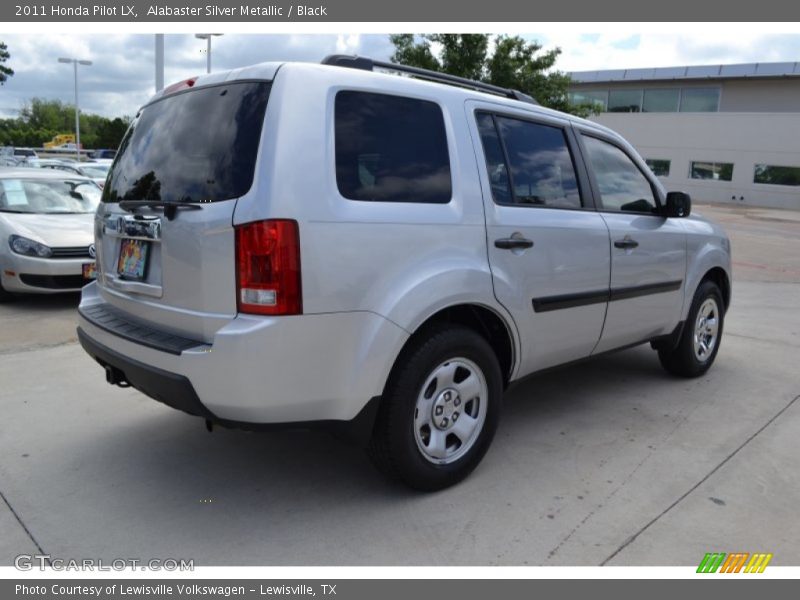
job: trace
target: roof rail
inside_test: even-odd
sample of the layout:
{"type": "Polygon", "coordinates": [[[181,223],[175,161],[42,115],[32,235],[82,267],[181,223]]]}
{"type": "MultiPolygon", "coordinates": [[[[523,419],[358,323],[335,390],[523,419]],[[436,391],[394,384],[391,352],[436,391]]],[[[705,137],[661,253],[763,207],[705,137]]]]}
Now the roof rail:
{"type": "Polygon", "coordinates": [[[374,72],[375,68],[405,73],[417,78],[435,82],[447,84],[492,94],[536,105],[539,105],[534,98],[517,90],[502,87],[452,75],[421,68],[388,62],[376,61],[369,58],[353,55],[334,54],[325,57],[320,64],[370,71],[374,72]]]}

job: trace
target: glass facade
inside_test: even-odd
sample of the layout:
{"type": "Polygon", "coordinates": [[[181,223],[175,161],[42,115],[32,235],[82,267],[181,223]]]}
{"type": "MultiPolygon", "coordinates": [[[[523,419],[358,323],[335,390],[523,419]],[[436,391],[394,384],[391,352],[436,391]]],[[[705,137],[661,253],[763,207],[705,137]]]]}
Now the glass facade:
{"type": "Polygon", "coordinates": [[[787,186],[800,187],[800,167],[796,166],[777,166],[773,165],[757,164],[755,166],[753,182],[757,184],[766,184],[787,186]]]}
{"type": "Polygon", "coordinates": [[[575,90],[569,93],[570,100],[574,105],[587,104],[592,104],[601,112],[718,112],[720,99],[720,88],[695,88],[687,87],[681,88],[676,87],[672,88],[575,90]]]}
{"type": "Polygon", "coordinates": [[[685,88],[681,90],[680,112],[717,112],[719,107],[720,90],[717,88],[685,88]]]}
{"type": "Polygon", "coordinates": [[[680,98],[680,90],[676,88],[671,89],[645,89],[644,94],[642,112],[677,112],[680,98]]]}
{"type": "Polygon", "coordinates": [[[647,165],[656,176],[664,177],[668,177],[670,172],[671,161],[664,159],[644,159],[647,165]]]}
{"type": "Polygon", "coordinates": [[[640,89],[636,90],[612,90],[609,92],[608,107],[608,112],[641,112],[643,90],[640,89]]]}
{"type": "Polygon", "coordinates": [[[732,181],[733,167],[733,163],[721,163],[702,161],[694,161],[690,163],[690,178],[695,179],[726,181],[732,181]]]}

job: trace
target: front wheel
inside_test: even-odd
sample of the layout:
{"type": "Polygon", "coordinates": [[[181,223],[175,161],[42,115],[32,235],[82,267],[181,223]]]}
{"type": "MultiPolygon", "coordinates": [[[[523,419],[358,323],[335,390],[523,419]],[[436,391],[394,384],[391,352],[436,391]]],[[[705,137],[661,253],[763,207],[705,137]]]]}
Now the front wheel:
{"type": "Polygon", "coordinates": [[[498,361],[491,347],[484,338],[472,330],[459,326],[437,326],[424,333],[403,352],[387,384],[368,451],[371,457],[380,470],[416,489],[432,491],[450,486],[465,478],[478,464],[488,449],[498,424],[502,393],[502,375],[498,361]]]}
{"type": "Polygon", "coordinates": [[[721,292],[716,284],[710,281],[705,281],[697,288],[680,340],[674,349],[659,349],[659,358],[662,365],[669,373],[685,377],[697,377],[704,374],[713,364],[720,346],[724,320],[724,305],[721,292]]]}
{"type": "Polygon", "coordinates": [[[0,283],[0,303],[5,302],[9,302],[13,300],[14,296],[3,288],[1,281],[0,283]]]}

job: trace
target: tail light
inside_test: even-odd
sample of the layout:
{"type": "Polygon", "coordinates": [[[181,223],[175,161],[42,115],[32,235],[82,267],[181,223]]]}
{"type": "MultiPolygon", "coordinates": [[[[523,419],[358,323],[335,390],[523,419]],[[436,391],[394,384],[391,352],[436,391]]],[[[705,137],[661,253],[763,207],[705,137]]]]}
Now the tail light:
{"type": "Polygon", "coordinates": [[[298,223],[294,220],[276,219],[251,223],[236,228],[237,292],[238,308],[240,312],[267,315],[294,315],[302,313],[301,273],[298,223]]]}

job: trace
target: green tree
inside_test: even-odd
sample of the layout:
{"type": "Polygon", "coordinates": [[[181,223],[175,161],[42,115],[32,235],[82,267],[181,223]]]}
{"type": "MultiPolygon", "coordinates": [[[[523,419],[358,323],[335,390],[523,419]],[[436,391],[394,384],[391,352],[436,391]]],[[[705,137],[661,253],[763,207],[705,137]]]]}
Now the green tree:
{"type": "MultiPolygon", "coordinates": [[[[18,119],[0,119],[0,142],[7,145],[40,147],[58,134],[74,133],[75,121],[74,105],[66,104],[58,100],[48,100],[34,97],[21,110],[18,119]]],[[[117,148],[130,122],[130,117],[119,117],[112,119],[98,115],[81,112],[80,117],[81,143],[84,148],[117,148]]]]}
{"type": "Polygon", "coordinates": [[[7,46],[4,42],[0,41],[0,85],[2,85],[6,82],[8,78],[14,75],[14,71],[9,67],[4,64],[10,58],[10,54],[8,51],[7,46]]]}
{"type": "Polygon", "coordinates": [[[417,36],[413,34],[399,34],[389,36],[395,48],[391,61],[450,74],[521,91],[534,97],[541,105],[581,116],[587,116],[593,111],[590,105],[577,105],[570,103],[568,95],[569,75],[553,68],[561,51],[558,47],[544,52],[540,43],[528,41],[518,36],[478,34],[428,34],[417,36]]]}

